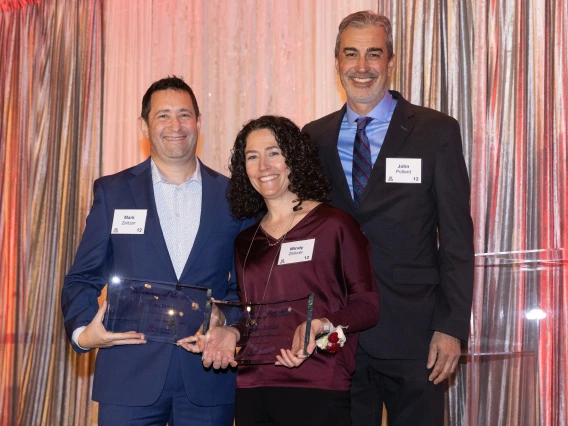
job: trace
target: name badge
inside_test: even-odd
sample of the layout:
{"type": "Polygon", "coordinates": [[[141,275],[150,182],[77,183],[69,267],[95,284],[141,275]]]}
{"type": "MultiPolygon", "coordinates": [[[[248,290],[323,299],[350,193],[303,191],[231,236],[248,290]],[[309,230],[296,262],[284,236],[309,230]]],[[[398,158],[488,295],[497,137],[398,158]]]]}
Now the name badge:
{"type": "Polygon", "coordinates": [[[111,234],[144,234],[145,224],[147,213],[147,209],[115,209],[113,221],[111,229],[111,234]]]}
{"type": "Polygon", "coordinates": [[[278,262],[278,265],[290,264],[295,263],[311,261],[315,242],[315,238],[313,239],[285,243],[281,245],[280,254],[278,262]]]}
{"type": "Polygon", "coordinates": [[[421,167],[422,161],[421,159],[401,158],[386,158],[386,174],[385,181],[388,183],[421,183],[421,167]]]}

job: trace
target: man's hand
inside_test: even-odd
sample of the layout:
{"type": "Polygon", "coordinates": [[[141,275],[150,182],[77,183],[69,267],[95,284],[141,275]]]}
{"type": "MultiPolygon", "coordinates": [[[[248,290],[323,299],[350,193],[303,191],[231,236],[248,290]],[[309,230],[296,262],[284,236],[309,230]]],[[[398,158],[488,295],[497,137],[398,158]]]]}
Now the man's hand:
{"type": "Polygon", "coordinates": [[[304,355],[304,348],[306,321],[296,328],[294,335],[291,349],[281,349],[281,355],[276,355],[277,361],[274,365],[281,365],[290,368],[298,367],[312,354],[316,347],[315,336],[319,334],[323,331],[323,322],[319,319],[315,319],[311,321],[310,340],[307,349],[308,355],[304,355]]]}
{"type": "Polygon", "coordinates": [[[107,305],[106,300],[102,305],[89,325],[81,333],[78,338],[78,345],[85,349],[102,348],[106,348],[118,345],[145,344],[144,334],[133,331],[118,333],[108,332],[103,325],[103,320],[107,305]]]}
{"type": "Polygon", "coordinates": [[[434,384],[438,384],[445,380],[451,374],[455,372],[461,354],[460,343],[459,339],[449,335],[436,331],[435,331],[432,337],[430,345],[427,366],[428,370],[434,367],[429,377],[429,380],[434,382],[434,384]]]}
{"type": "Polygon", "coordinates": [[[204,367],[208,368],[212,366],[215,369],[226,369],[229,365],[232,367],[236,367],[237,363],[234,358],[235,354],[236,344],[240,337],[239,331],[233,327],[227,326],[216,327],[208,331],[208,332],[205,336],[205,347],[203,353],[202,359],[204,367]]]}

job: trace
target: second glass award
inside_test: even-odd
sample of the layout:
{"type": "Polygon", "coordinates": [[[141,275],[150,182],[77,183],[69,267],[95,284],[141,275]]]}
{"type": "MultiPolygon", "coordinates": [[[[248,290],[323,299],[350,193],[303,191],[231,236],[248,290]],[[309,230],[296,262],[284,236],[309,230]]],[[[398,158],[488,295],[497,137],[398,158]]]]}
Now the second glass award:
{"type": "Polygon", "coordinates": [[[270,364],[276,362],[276,355],[280,353],[280,349],[291,349],[295,332],[298,326],[305,322],[305,338],[301,345],[306,356],[309,342],[309,332],[311,325],[314,294],[299,299],[271,302],[258,303],[214,301],[215,306],[222,311],[226,318],[232,318],[233,322],[240,323],[240,329],[246,333],[241,338],[242,345],[238,348],[234,359],[240,364],[270,364]]]}

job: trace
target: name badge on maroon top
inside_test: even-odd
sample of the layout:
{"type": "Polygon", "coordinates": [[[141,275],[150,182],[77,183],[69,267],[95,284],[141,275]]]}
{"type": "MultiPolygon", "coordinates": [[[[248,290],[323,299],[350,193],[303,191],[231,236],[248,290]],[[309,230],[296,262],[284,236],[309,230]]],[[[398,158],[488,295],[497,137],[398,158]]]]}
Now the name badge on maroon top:
{"type": "Polygon", "coordinates": [[[311,261],[315,242],[315,238],[311,239],[284,243],[281,245],[280,254],[278,262],[278,265],[281,265],[295,263],[311,261]]]}

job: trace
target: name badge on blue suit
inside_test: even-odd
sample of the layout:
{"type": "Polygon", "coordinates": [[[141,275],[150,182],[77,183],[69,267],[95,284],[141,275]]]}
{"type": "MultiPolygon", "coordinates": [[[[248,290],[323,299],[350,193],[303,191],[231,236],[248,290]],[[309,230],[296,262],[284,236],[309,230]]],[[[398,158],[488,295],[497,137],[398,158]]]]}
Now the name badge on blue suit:
{"type": "Polygon", "coordinates": [[[147,209],[115,209],[113,221],[111,229],[111,234],[144,234],[145,224],[147,213],[147,209]]]}

